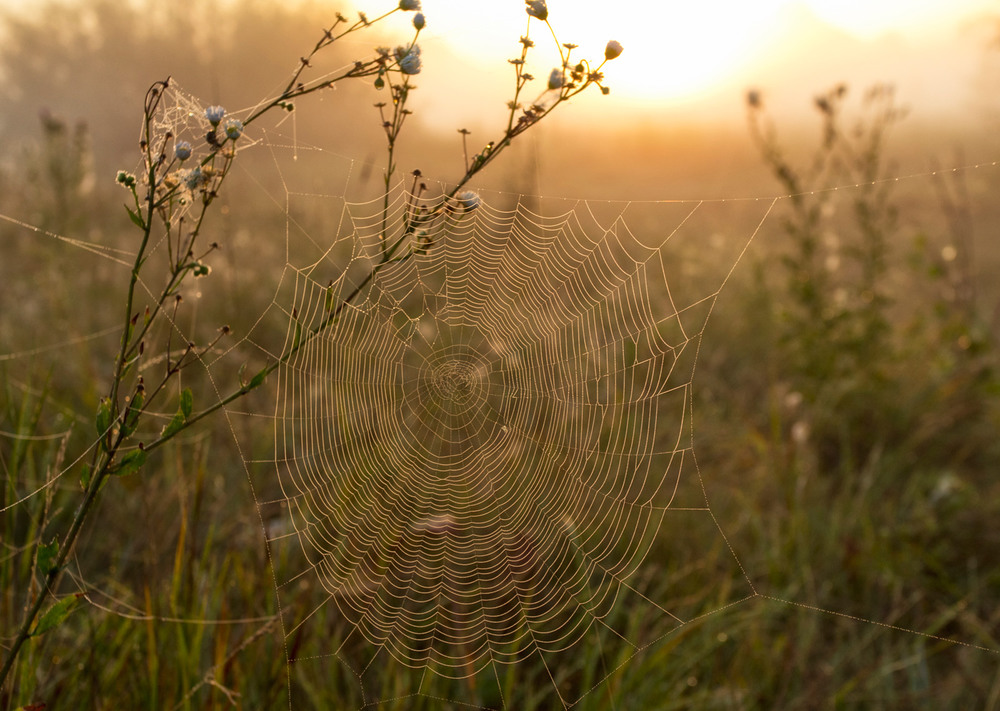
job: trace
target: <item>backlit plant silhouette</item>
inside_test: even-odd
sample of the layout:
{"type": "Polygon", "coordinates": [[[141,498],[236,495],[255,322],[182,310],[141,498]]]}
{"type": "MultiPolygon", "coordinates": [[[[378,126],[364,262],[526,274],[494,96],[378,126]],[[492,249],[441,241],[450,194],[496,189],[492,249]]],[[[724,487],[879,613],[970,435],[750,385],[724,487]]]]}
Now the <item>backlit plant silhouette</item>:
{"type": "Polygon", "coordinates": [[[397,7],[373,19],[362,13],[354,20],[339,14],[297,66],[282,92],[248,112],[235,116],[219,105],[189,113],[183,132],[162,119],[167,97],[173,89],[170,79],[155,82],[147,92],[143,109],[140,167],[136,174],[121,170],[116,179],[129,195],[126,209],[139,237],[128,281],[123,287],[122,317],[120,343],[108,386],[96,412],[93,446],[77,457],[84,491],[67,530],[59,538],[37,546],[22,617],[0,670],[0,684],[5,684],[26,642],[57,627],[78,606],[80,595],[58,596],[58,580],[104,487],[118,477],[139,474],[150,455],[183,432],[261,386],[269,375],[337,322],[344,308],[360,297],[381,269],[433,249],[436,236],[458,217],[479,208],[479,196],[467,188],[470,181],[495,160],[518,138],[557,108],[592,86],[608,94],[600,69],[623,51],[619,42],[609,42],[599,64],[571,58],[575,46],[558,43],[543,0],[526,2],[528,25],[518,58],[512,60],[515,87],[507,106],[506,129],[479,152],[465,158],[464,172],[443,193],[433,195],[415,172],[402,221],[390,218],[389,193],[397,182],[397,144],[411,111],[407,105],[423,63],[418,38],[426,23],[419,0],[400,0],[397,7]],[[197,405],[192,389],[180,385],[180,375],[230,335],[230,328],[223,325],[208,343],[178,343],[171,327],[182,310],[181,286],[190,280],[210,276],[212,255],[221,245],[212,239],[211,216],[228,177],[255,127],[266,115],[295,110],[296,101],[350,80],[370,81],[385,98],[376,105],[385,137],[384,195],[378,258],[350,294],[330,299],[323,320],[298,331],[280,354],[254,374],[233,373],[229,392],[208,405],[197,405]],[[399,12],[412,12],[413,37],[392,49],[381,47],[334,75],[309,78],[313,58],[346,36],[361,33],[399,12]],[[532,46],[531,29],[540,22],[551,35],[561,58],[534,100],[526,101],[534,85],[525,65],[532,46]],[[149,383],[140,372],[140,364],[151,359],[162,360],[160,374],[149,383]],[[163,263],[150,257],[158,244],[166,247],[165,271],[159,275],[149,273],[163,263]],[[143,292],[139,283],[162,283],[158,293],[143,292]],[[155,412],[175,412],[165,424],[159,426],[155,412]]]}

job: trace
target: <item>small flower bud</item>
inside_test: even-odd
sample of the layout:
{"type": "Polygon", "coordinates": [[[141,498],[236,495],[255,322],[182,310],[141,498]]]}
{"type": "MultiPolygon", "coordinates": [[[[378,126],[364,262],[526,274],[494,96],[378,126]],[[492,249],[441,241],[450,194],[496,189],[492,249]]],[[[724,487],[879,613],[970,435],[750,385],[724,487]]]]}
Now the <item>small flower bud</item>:
{"type": "Polygon", "coordinates": [[[216,105],[206,108],[205,115],[213,127],[217,127],[226,113],[225,109],[221,106],[216,105]]]}
{"type": "Polygon", "coordinates": [[[190,143],[186,141],[180,141],[175,144],[175,155],[178,160],[183,161],[187,160],[192,154],[192,147],[190,143]]]}
{"type": "Polygon", "coordinates": [[[199,166],[192,169],[184,174],[183,180],[186,187],[190,190],[196,190],[208,180],[206,175],[199,166]]]}
{"type": "Polygon", "coordinates": [[[548,83],[548,90],[554,90],[561,89],[565,83],[565,79],[562,69],[555,68],[551,71],[548,83]]]}
{"type": "Polygon", "coordinates": [[[399,70],[406,75],[417,75],[421,70],[421,65],[420,48],[416,44],[408,48],[404,47],[396,47],[395,54],[399,70]]]}
{"type": "Polygon", "coordinates": [[[534,17],[542,21],[547,20],[548,12],[545,0],[525,0],[526,4],[526,11],[529,16],[534,17]]]}
{"type": "Polygon", "coordinates": [[[605,60],[613,60],[622,54],[623,50],[621,43],[615,40],[612,40],[607,43],[605,51],[605,60]]]}
{"type": "Polygon", "coordinates": [[[480,204],[481,200],[479,195],[471,190],[457,194],[456,199],[464,210],[465,212],[470,212],[476,209],[480,204]]]}
{"type": "Polygon", "coordinates": [[[134,175],[125,171],[118,171],[116,178],[117,182],[126,188],[131,189],[135,187],[136,183],[136,179],[134,175]]]}
{"type": "Polygon", "coordinates": [[[417,11],[421,9],[421,4],[420,0],[399,0],[398,6],[400,10],[407,11],[417,11]]]}
{"type": "Polygon", "coordinates": [[[425,18],[422,12],[419,12],[415,14],[412,22],[415,29],[419,31],[425,27],[425,18]]]}
{"type": "Polygon", "coordinates": [[[241,121],[232,117],[231,119],[227,120],[224,129],[227,138],[234,141],[238,139],[242,135],[243,129],[243,125],[241,121]]]}

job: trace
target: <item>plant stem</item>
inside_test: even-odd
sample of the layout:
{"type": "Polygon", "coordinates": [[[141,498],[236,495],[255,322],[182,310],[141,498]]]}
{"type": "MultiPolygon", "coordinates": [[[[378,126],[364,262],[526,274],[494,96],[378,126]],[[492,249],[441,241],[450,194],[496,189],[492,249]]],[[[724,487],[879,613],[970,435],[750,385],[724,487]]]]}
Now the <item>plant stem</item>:
{"type": "MultiPolygon", "coordinates": [[[[106,401],[102,401],[98,422],[103,423],[89,463],[90,476],[85,493],[36,597],[25,605],[24,615],[0,670],[0,685],[2,689],[47,600],[55,595],[57,582],[101,489],[111,475],[122,471],[116,457],[133,433],[150,402],[182,368],[181,362],[169,363],[163,381],[153,389],[145,402],[134,398],[123,408],[119,401],[129,371],[141,352],[140,345],[167,302],[192,267],[192,251],[209,206],[229,169],[233,157],[225,154],[226,162],[212,188],[204,192],[201,212],[183,247],[183,218],[177,227],[177,255],[172,255],[170,237],[172,215],[169,208],[177,189],[160,183],[176,162],[166,160],[166,149],[172,134],[162,136],[160,144],[154,147],[153,119],[170,81],[155,82],[145,96],[142,150],[144,154],[147,192],[141,208],[134,181],[130,184],[136,210],[130,214],[143,233],[133,263],[126,292],[123,328],[106,401]],[[158,214],[166,226],[170,274],[157,302],[138,329],[132,319],[136,293],[155,221],[158,214]]],[[[410,87],[408,77],[394,87],[394,113],[392,122],[386,125],[389,146],[382,214],[381,259],[349,294],[302,338],[298,337],[277,359],[264,367],[249,383],[242,383],[238,389],[140,448],[147,453],[158,448],[181,432],[255,389],[270,374],[337,323],[343,310],[360,296],[384,266],[414,257],[413,246],[399,256],[393,256],[416,235],[418,226],[434,225],[434,229],[447,229],[455,208],[451,200],[477,174],[509,146],[513,140],[559,105],[599,81],[600,65],[577,86],[563,88],[548,109],[534,106],[515,124],[517,102],[528,78],[522,67],[531,41],[523,37],[521,59],[516,65],[515,91],[504,136],[469,162],[466,150],[466,171],[454,188],[447,192],[433,208],[417,213],[417,199],[413,196],[397,238],[389,245],[389,195],[395,167],[395,144],[409,112],[404,108],[410,87]]],[[[301,63],[280,95],[254,111],[243,121],[244,127],[276,107],[288,108],[287,101],[327,88],[339,80],[382,74],[386,69],[387,56],[357,63],[335,78],[304,83],[298,81],[314,55],[340,37],[377,22],[396,12],[396,8],[371,21],[363,17],[336,36],[332,31],[347,20],[340,16],[301,63]]],[[[201,162],[203,166],[215,161],[222,144],[212,141],[216,149],[201,162]]],[[[558,48],[565,66],[570,56],[558,48]]]]}
{"type": "MultiPolygon", "coordinates": [[[[91,477],[85,495],[61,544],[53,566],[46,573],[44,582],[34,602],[28,607],[0,673],[0,689],[4,683],[22,646],[30,636],[30,630],[45,603],[54,592],[54,587],[100,489],[110,472],[114,457],[123,442],[124,421],[119,426],[117,439],[102,456],[101,449],[109,439],[110,432],[100,433],[100,440],[96,444],[91,466],[96,470],[91,477]]],[[[150,191],[146,201],[146,216],[142,239],[132,267],[126,301],[120,348],[116,358],[109,396],[113,423],[119,420],[118,397],[132,343],[131,322],[135,291],[151,233],[155,213],[153,190],[155,182],[157,164],[153,157],[151,138],[151,119],[168,82],[158,82],[147,92],[145,104],[144,138],[150,191]]]]}
{"type": "Polygon", "coordinates": [[[44,583],[35,600],[27,610],[17,634],[0,671],[0,688],[2,688],[20,649],[30,636],[30,630],[48,597],[53,594],[53,589],[58,577],[68,558],[74,543],[104,481],[108,477],[111,460],[109,456],[99,471],[91,478],[84,498],[74,517],[72,524],[63,541],[52,568],[46,573],[44,583]]]}

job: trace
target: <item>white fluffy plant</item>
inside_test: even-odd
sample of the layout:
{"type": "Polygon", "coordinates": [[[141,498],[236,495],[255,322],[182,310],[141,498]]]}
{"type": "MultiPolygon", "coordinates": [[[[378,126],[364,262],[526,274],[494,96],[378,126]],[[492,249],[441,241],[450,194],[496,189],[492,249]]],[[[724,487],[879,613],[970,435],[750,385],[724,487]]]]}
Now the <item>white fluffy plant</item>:
{"type": "Polygon", "coordinates": [[[412,78],[423,70],[418,38],[426,23],[419,0],[400,0],[396,7],[373,19],[362,13],[352,20],[339,13],[296,69],[282,92],[245,115],[231,116],[223,106],[210,106],[191,118],[203,131],[198,137],[176,136],[159,120],[171,80],[155,82],[147,92],[143,108],[140,170],[137,175],[120,170],[116,180],[130,195],[127,212],[140,238],[124,293],[120,345],[106,393],[101,397],[95,419],[96,441],[88,451],[80,454],[83,493],[67,530],[48,544],[37,544],[30,596],[7,648],[0,676],[3,686],[27,640],[44,634],[63,622],[79,602],[79,595],[57,596],[58,579],[105,484],[113,478],[140,472],[150,454],[189,428],[252,391],[300,349],[335,324],[343,308],[360,296],[381,268],[433,249],[434,237],[455,215],[473,212],[480,204],[480,196],[467,188],[470,180],[500,155],[519,136],[564,103],[593,86],[608,94],[601,69],[623,51],[619,42],[610,41],[599,64],[571,58],[575,45],[558,43],[544,0],[528,0],[525,5],[528,22],[519,57],[509,60],[514,70],[514,94],[507,103],[506,128],[477,155],[465,155],[464,171],[446,193],[428,196],[426,185],[414,179],[403,223],[389,226],[389,192],[396,170],[395,149],[407,117],[412,78]],[[293,110],[296,99],[332,88],[341,81],[368,80],[388,98],[377,105],[387,141],[380,257],[353,292],[329,305],[325,319],[294,338],[274,360],[249,378],[234,372],[230,392],[207,406],[197,408],[191,390],[179,388],[179,374],[230,334],[224,325],[210,343],[169,344],[155,355],[167,364],[157,382],[145,383],[138,367],[143,358],[151,358],[153,329],[165,320],[173,321],[182,306],[179,289],[188,279],[209,276],[211,255],[219,246],[204,234],[210,231],[207,219],[239,154],[247,132],[268,113],[293,110]],[[337,75],[308,79],[312,58],[345,36],[363,32],[398,12],[412,12],[413,38],[393,49],[379,48],[337,75]],[[533,102],[523,100],[533,76],[526,71],[533,25],[543,22],[562,59],[533,102]],[[166,274],[147,275],[152,244],[167,245],[166,274]],[[164,283],[160,292],[141,304],[140,278],[143,283],[164,283]],[[154,412],[176,412],[163,427],[154,425],[154,412]]]}

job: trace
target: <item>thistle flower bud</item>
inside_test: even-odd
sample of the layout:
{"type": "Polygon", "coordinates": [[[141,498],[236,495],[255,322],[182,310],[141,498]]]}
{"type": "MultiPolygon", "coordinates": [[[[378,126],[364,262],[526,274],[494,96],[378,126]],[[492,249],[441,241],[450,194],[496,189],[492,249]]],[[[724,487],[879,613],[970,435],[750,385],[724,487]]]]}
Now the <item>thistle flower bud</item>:
{"type": "Polygon", "coordinates": [[[529,16],[534,17],[542,21],[547,20],[548,12],[545,0],[525,0],[526,4],[526,11],[529,16]]]}
{"type": "Polygon", "coordinates": [[[565,83],[565,77],[563,72],[564,71],[558,68],[554,68],[551,72],[548,81],[548,90],[554,90],[561,89],[565,83]]]}
{"type": "Polygon", "coordinates": [[[417,75],[421,70],[420,48],[416,44],[408,48],[404,47],[397,47],[395,51],[395,55],[397,59],[397,64],[402,74],[409,75],[417,75]]]}
{"type": "Polygon", "coordinates": [[[476,209],[480,204],[481,200],[479,195],[472,191],[465,191],[456,195],[456,199],[459,203],[465,212],[470,212],[476,209]]]}
{"type": "Polygon", "coordinates": [[[233,118],[226,121],[224,129],[226,135],[229,139],[234,141],[242,135],[243,129],[243,125],[240,120],[233,118]]]}
{"type": "Polygon", "coordinates": [[[209,121],[213,127],[217,127],[226,113],[225,109],[221,106],[216,105],[206,108],[205,112],[205,116],[209,121]]]}
{"type": "Polygon", "coordinates": [[[415,29],[419,31],[425,27],[425,18],[422,12],[419,12],[414,15],[412,22],[415,29]]]}
{"type": "Polygon", "coordinates": [[[180,141],[175,144],[175,155],[178,160],[183,161],[187,160],[192,154],[192,147],[190,143],[186,141],[180,141]]]}
{"type": "Polygon", "coordinates": [[[605,51],[605,60],[613,60],[622,54],[623,50],[621,43],[615,40],[612,40],[607,43],[605,51]]]}
{"type": "Polygon", "coordinates": [[[421,8],[421,4],[420,0],[399,0],[398,6],[400,10],[407,11],[419,11],[421,8]]]}

